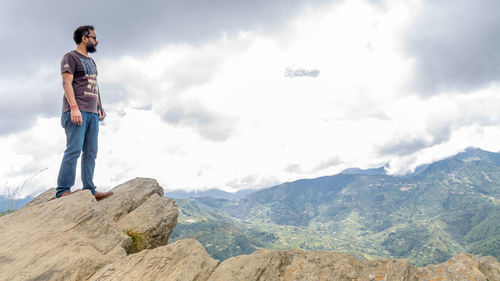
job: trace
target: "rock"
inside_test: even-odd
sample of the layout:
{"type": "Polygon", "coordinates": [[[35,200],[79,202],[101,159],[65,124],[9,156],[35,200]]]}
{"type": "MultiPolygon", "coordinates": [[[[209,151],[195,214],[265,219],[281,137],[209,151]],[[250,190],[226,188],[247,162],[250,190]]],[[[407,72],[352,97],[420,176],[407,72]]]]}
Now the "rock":
{"type": "Polygon", "coordinates": [[[99,203],[117,223],[122,230],[127,232],[134,238],[134,242],[127,250],[128,253],[134,253],[144,249],[151,249],[160,246],[166,245],[171,234],[177,223],[178,209],[173,199],[163,197],[163,189],[155,179],[141,178],[135,178],[112,189],[113,195],[99,202],[99,203]]]}
{"type": "Polygon", "coordinates": [[[217,281],[230,280],[281,280],[382,280],[416,280],[412,273],[412,267],[407,260],[361,261],[349,255],[333,252],[295,250],[283,251],[259,250],[250,255],[239,256],[228,259],[219,265],[211,275],[209,280],[217,281]]]}
{"type": "Polygon", "coordinates": [[[210,257],[200,243],[193,239],[187,239],[181,240],[169,245],[156,248],[152,250],[145,250],[122,259],[106,266],[101,269],[92,276],[88,281],[100,281],[145,280],[143,281],[152,280],[185,281],[196,280],[203,281],[208,280],[210,275],[219,262],[210,257]]]}
{"type": "MultiPolygon", "coordinates": [[[[142,204],[131,212],[120,219],[116,224],[125,231],[132,232],[141,235],[143,247],[147,249],[151,249],[168,244],[167,243],[169,238],[177,223],[178,211],[175,201],[169,198],[161,197],[157,194],[153,194],[142,204]]],[[[129,253],[138,251],[143,249],[127,249],[129,253]]]]}
{"type": "Polygon", "coordinates": [[[209,281],[242,280],[258,280],[275,281],[298,280],[338,280],[377,281],[381,280],[390,281],[415,281],[440,280],[445,281],[450,280],[469,280],[484,281],[500,280],[500,264],[492,257],[481,257],[468,254],[460,254],[446,262],[438,265],[429,265],[425,267],[417,268],[411,265],[408,260],[402,259],[376,260],[359,260],[349,255],[333,252],[295,250],[283,251],[259,250],[250,255],[234,257],[222,262],[214,271],[210,277],[209,281]]]}
{"type": "Polygon", "coordinates": [[[56,199],[55,195],[56,193],[56,188],[50,188],[39,195],[32,200],[27,204],[22,207],[21,209],[30,207],[47,202],[51,200],[56,199]]]}
{"type": "Polygon", "coordinates": [[[488,257],[481,257],[479,261],[479,269],[488,279],[492,281],[495,280],[500,280],[500,263],[494,258],[490,256],[486,256],[488,257]]]}
{"type": "Polygon", "coordinates": [[[444,263],[436,265],[430,265],[416,269],[418,280],[473,280],[477,281],[496,280],[500,280],[500,264],[492,257],[481,257],[469,254],[459,254],[448,261],[444,263]]]}
{"type": "Polygon", "coordinates": [[[99,202],[104,210],[116,221],[120,219],[131,212],[143,203],[154,194],[160,195],[163,198],[163,189],[155,179],[143,178],[136,178],[126,182],[112,189],[115,194],[99,202]]]}
{"type": "Polygon", "coordinates": [[[100,268],[112,261],[124,258],[126,254],[124,247],[128,247],[132,240],[122,232],[97,202],[89,191],[81,191],[73,195],[23,208],[11,214],[0,217],[0,232],[2,237],[0,251],[0,280],[84,280],[89,277],[100,268]]]}
{"type": "Polygon", "coordinates": [[[54,200],[55,188],[47,190],[18,211],[0,218],[0,232],[6,238],[1,240],[4,246],[0,251],[0,280],[85,280],[102,267],[115,261],[121,261],[134,244],[131,238],[124,234],[125,230],[142,234],[145,248],[155,248],[166,244],[177,222],[178,208],[172,199],[163,197],[163,190],[155,180],[137,178],[114,188],[114,195],[98,202],[89,191],[82,191],[54,200]]]}

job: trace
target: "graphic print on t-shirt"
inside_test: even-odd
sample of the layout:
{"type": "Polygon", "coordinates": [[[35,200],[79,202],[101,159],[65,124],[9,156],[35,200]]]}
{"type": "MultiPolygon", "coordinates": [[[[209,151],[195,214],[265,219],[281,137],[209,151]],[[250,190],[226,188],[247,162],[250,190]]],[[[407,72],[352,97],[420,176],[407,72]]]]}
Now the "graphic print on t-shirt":
{"type": "Polygon", "coordinates": [[[96,87],[97,83],[96,79],[97,75],[97,71],[95,63],[90,59],[84,58],[80,58],[81,63],[82,63],[87,80],[88,80],[87,91],[84,91],[84,95],[98,96],[97,95],[97,89],[96,87]]]}
{"type": "MultiPolygon", "coordinates": [[[[61,73],[68,73],[73,75],[73,80],[72,84],[76,101],[80,110],[85,112],[98,113],[97,105],[98,103],[99,95],[97,83],[97,79],[98,71],[95,63],[92,58],[83,55],[74,50],[66,54],[65,54],[61,62],[61,73]]],[[[70,110],[68,101],[65,95],[63,95],[63,102],[62,113],[70,110]]]]}

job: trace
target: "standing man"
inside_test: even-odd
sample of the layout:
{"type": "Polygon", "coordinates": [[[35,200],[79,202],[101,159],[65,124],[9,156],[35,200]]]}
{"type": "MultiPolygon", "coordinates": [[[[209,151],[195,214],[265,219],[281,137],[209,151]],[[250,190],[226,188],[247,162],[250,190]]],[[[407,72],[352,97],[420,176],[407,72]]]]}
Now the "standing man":
{"type": "Polygon", "coordinates": [[[96,188],[93,182],[93,177],[98,147],[98,136],[99,124],[106,116],[101,104],[100,94],[97,84],[97,69],[94,60],[87,54],[95,52],[98,42],[93,26],[80,26],[74,32],[73,38],[77,46],[76,49],[64,55],[61,64],[62,81],[64,92],[62,111],[61,124],[65,130],[67,143],[59,172],[57,183],[56,198],[72,194],[71,188],[75,183],[75,178],[77,161],[81,153],[81,177],[84,190],[89,189],[98,201],[113,194],[112,192],[96,192],[96,188]]]}

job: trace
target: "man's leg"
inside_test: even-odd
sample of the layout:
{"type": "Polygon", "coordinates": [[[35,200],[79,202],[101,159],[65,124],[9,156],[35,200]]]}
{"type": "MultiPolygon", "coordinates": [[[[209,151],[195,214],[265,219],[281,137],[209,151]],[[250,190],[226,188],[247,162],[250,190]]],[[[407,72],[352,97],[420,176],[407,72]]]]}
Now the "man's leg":
{"type": "Polygon", "coordinates": [[[67,143],[66,147],[60,168],[57,182],[56,197],[60,197],[65,192],[69,191],[75,182],[75,178],[77,161],[80,155],[82,149],[85,132],[85,119],[81,126],[74,125],[71,120],[70,112],[64,112],[61,118],[61,124],[65,129],[67,143]]]}
{"type": "Polygon", "coordinates": [[[91,191],[94,196],[96,187],[93,182],[93,178],[95,166],[95,160],[97,155],[98,147],[98,134],[99,130],[98,115],[93,113],[83,112],[87,115],[88,121],[87,127],[83,144],[83,150],[81,164],[81,174],[83,186],[83,190],[87,189],[91,191]]]}

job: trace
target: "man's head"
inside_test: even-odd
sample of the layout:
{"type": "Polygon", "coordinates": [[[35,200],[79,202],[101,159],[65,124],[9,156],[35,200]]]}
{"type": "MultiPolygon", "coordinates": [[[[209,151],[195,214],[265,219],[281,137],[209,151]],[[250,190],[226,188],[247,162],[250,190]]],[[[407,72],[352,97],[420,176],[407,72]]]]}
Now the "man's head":
{"type": "Polygon", "coordinates": [[[96,51],[96,47],[98,43],[98,42],[94,28],[91,24],[86,26],[81,26],[77,28],[74,32],[73,38],[76,44],[78,45],[82,44],[86,48],[87,52],[92,53],[96,51]]]}

